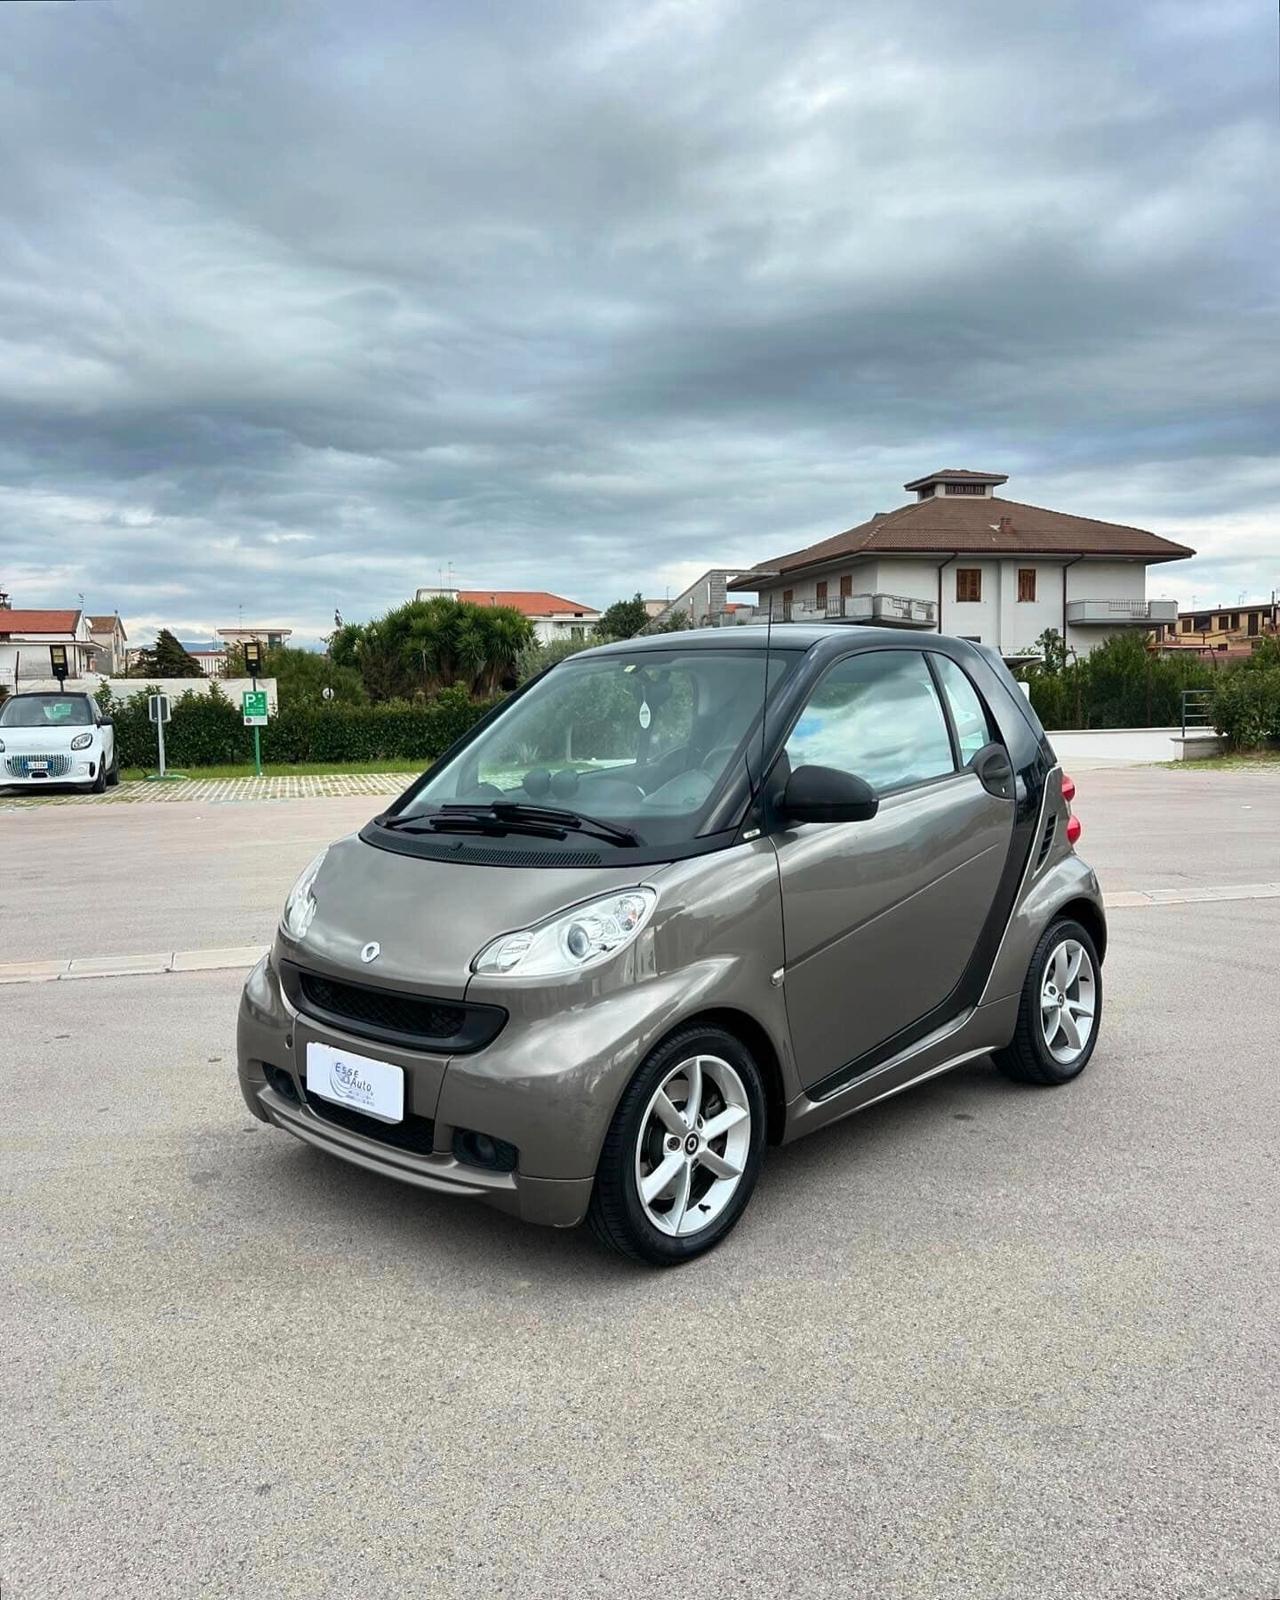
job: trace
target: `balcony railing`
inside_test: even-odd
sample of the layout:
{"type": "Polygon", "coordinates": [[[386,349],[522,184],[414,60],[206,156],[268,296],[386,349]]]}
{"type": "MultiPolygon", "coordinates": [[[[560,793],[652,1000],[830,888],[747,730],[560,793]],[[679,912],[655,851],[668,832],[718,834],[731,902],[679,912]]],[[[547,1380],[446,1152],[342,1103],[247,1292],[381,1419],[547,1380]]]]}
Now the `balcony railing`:
{"type": "Polygon", "coordinates": [[[1083,599],[1067,602],[1066,619],[1069,624],[1082,625],[1140,626],[1145,627],[1176,622],[1178,614],[1177,601],[1170,599],[1136,600],[1104,599],[1083,599]]]}
{"type": "MultiPolygon", "coordinates": [[[[783,613],[775,600],[775,620],[798,622],[847,621],[884,626],[929,629],[937,627],[936,602],[884,593],[864,593],[835,597],[823,603],[813,601],[795,602],[783,613]]],[[[761,608],[757,614],[762,621],[768,615],[767,608],[761,608]]]]}

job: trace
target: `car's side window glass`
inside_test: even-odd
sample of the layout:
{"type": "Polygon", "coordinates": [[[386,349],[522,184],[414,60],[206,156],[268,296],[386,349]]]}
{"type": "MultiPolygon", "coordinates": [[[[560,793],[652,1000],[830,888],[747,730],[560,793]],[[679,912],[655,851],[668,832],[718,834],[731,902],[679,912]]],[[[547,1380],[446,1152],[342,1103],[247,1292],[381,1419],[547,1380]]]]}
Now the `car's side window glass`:
{"type": "Polygon", "coordinates": [[[958,740],[961,764],[965,765],[987,744],[993,741],[986,711],[976,690],[964,670],[947,657],[934,653],[932,657],[950,709],[958,740]]]}
{"type": "Polygon", "coordinates": [[[787,741],[786,752],[792,770],[803,765],[825,765],[861,777],[881,794],[955,771],[950,741],[943,710],[923,654],[913,649],[860,653],[836,664],[818,684],[787,741]]]}

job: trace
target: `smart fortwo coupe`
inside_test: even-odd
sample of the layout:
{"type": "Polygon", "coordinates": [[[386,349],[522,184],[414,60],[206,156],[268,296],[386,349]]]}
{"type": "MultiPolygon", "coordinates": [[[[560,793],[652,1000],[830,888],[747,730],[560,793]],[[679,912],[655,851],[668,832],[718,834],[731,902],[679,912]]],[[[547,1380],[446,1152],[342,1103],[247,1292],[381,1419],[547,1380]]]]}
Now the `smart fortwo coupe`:
{"type": "Polygon", "coordinates": [[[958,639],[838,625],[698,630],[607,645],[565,660],[507,699],[387,810],[311,862],[290,893],[272,951],[248,977],[238,1021],[239,1079],[252,1114],[361,1167],[437,1192],[480,1198],[531,1221],[570,1227],[588,1218],[603,1241],[646,1263],[683,1263],[724,1239],[748,1205],[766,1144],[786,1142],[987,1053],[1012,1079],[1062,1085],[1084,1070],[1099,1036],[1106,929],[1097,877],[1076,855],[1072,789],[1023,693],[994,654],[958,639]]]}

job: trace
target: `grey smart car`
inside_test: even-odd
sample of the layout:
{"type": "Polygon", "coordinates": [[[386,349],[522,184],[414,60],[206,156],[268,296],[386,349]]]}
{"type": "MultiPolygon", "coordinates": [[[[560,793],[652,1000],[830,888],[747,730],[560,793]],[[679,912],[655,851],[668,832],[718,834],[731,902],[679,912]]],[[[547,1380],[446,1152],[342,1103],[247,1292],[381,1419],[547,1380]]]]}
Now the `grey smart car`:
{"type": "Polygon", "coordinates": [[[238,1028],[240,1085],[252,1114],[344,1160],[434,1192],[479,1198],[532,1221],[568,1227],[587,1219],[605,1242],[647,1263],[682,1263],[723,1240],[747,1207],[767,1144],[787,1142],[964,1062],[990,1054],[1008,1077],[1039,1085],[1065,1084],[1085,1068],[1099,1035],[1106,928],[1097,877],[1076,854],[1070,787],[1025,696],[995,654],[959,639],[847,625],[736,627],[650,637],[584,651],[537,677],[483,720],[385,812],[311,862],[290,893],[273,948],[246,982],[238,1028]]]}

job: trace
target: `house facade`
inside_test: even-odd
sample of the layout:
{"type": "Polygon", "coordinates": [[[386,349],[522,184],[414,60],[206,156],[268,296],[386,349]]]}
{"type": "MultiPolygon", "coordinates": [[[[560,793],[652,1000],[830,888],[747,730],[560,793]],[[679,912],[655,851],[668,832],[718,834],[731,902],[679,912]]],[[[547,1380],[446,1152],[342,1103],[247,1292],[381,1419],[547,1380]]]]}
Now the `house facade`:
{"type": "Polygon", "coordinates": [[[564,639],[586,639],[600,619],[601,612],[596,608],[543,591],[466,590],[438,587],[420,587],[415,592],[415,599],[421,601],[436,598],[446,598],[481,606],[499,606],[513,608],[527,617],[533,625],[535,636],[541,644],[564,639]]]}
{"type": "Polygon", "coordinates": [[[79,609],[22,609],[12,607],[7,595],[0,595],[0,687],[12,692],[21,688],[26,681],[51,678],[50,645],[60,644],[68,648],[68,676],[78,678],[94,670],[98,649],[90,634],[88,618],[79,609]]]}
{"type": "Polygon", "coordinates": [[[1261,639],[1280,635],[1280,600],[1274,592],[1270,601],[1238,602],[1231,605],[1179,612],[1177,620],[1160,626],[1155,631],[1153,643],[1164,654],[1194,653],[1216,661],[1250,655],[1261,639]]]}
{"type": "Polygon", "coordinates": [[[119,614],[115,613],[108,616],[89,616],[87,620],[89,635],[98,652],[94,669],[106,676],[122,675],[125,671],[128,651],[127,634],[119,614]]]}
{"type": "Polygon", "coordinates": [[[1195,551],[1144,530],[1012,501],[994,493],[1007,479],[1006,475],[947,468],[905,484],[914,500],[821,542],[759,563],[729,580],[731,591],[754,590],[759,597],[758,618],[778,621],[829,618],[953,634],[990,645],[1010,659],[1038,653],[1036,641],[1051,628],[1078,654],[1086,654],[1117,632],[1137,627],[1145,631],[1177,619],[1176,601],[1147,597],[1147,567],[1192,556],[1195,551]]]}
{"type": "Polygon", "coordinates": [[[227,650],[226,644],[220,639],[213,640],[179,641],[185,651],[195,659],[206,677],[221,677],[225,674],[227,650]]]}

